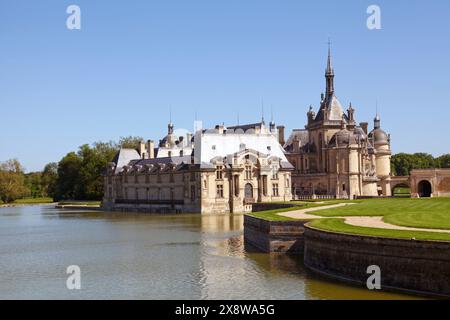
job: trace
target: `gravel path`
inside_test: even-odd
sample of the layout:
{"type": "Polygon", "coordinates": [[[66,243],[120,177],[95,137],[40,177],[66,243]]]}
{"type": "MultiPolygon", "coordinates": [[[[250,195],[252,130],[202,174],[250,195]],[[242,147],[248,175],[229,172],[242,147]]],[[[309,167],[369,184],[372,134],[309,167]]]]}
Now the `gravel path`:
{"type": "MultiPolygon", "coordinates": [[[[340,218],[345,219],[346,224],[355,226],[387,229],[398,230],[423,231],[429,232],[450,233],[450,230],[417,228],[399,226],[391,224],[384,222],[382,216],[353,216],[349,217],[330,217],[333,218],[340,218]]],[[[341,203],[343,204],[338,204],[326,206],[309,208],[293,211],[288,212],[280,213],[278,215],[295,219],[304,220],[318,219],[325,218],[331,218],[327,217],[309,214],[307,213],[310,212],[336,208],[350,205],[354,205],[356,203],[341,203]]]]}

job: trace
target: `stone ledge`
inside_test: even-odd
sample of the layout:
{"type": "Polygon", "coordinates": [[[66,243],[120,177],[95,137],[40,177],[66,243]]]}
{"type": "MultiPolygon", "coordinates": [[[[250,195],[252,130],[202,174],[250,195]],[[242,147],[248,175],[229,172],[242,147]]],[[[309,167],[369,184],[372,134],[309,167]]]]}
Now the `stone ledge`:
{"type": "Polygon", "coordinates": [[[269,253],[277,252],[278,253],[303,253],[303,242],[304,224],[308,221],[270,221],[251,216],[245,215],[244,218],[244,241],[254,247],[264,252],[269,253]]]}

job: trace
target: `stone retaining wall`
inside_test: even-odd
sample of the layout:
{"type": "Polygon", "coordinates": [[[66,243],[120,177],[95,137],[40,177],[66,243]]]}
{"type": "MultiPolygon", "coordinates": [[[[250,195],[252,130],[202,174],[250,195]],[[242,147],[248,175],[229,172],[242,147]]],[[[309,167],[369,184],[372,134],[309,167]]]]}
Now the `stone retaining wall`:
{"type": "Polygon", "coordinates": [[[304,224],[308,221],[270,221],[246,215],[244,217],[244,242],[264,252],[269,253],[275,252],[284,253],[303,253],[303,240],[304,224]]]}
{"type": "Polygon", "coordinates": [[[334,233],[314,229],[305,225],[304,242],[304,264],[310,269],[317,272],[337,279],[355,282],[365,285],[369,276],[366,272],[369,265],[378,265],[381,270],[381,283],[382,287],[412,292],[437,295],[450,296],[450,242],[426,241],[420,241],[404,239],[395,239],[334,233]]]}

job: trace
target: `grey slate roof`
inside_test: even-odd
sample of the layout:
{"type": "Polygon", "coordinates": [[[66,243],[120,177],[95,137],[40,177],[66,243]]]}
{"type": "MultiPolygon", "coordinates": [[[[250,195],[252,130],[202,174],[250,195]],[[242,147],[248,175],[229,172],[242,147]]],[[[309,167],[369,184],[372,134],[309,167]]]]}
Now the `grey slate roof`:
{"type": "Polygon", "coordinates": [[[119,150],[119,151],[114,158],[113,161],[116,164],[115,173],[119,173],[123,166],[127,165],[133,160],[140,159],[140,156],[138,152],[134,149],[124,149],[124,148],[119,150]]]}

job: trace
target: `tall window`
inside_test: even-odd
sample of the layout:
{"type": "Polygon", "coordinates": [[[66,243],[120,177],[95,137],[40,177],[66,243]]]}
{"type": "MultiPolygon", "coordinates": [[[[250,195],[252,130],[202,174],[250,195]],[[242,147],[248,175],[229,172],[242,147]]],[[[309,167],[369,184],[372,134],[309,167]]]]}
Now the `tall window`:
{"type": "Polygon", "coordinates": [[[278,170],[277,166],[273,166],[272,169],[272,179],[273,179],[277,180],[278,178],[278,170]]]}
{"type": "Polygon", "coordinates": [[[277,196],[275,197],[279,196],[279,189],[278,184],[273,184],[272,186],[273,188],[272,192],[273,190],[273,196],[277,196]]]}
{"type": "Polygon", "coordinates": [[[216,179],[218,180],[222,180],[223,178],[223,166],[216,166],[216,179]]]}
{"type": "Polygon", "coordinates": [[[224,198],[224,196],[223,185],[217,185],[217,198],[224,198]]]}
{"type": "Polygon", "coordinates": [[[245,179],[248,180],[252,179],[252,167],[250,165],[246,165],[248,166],[245,166],[245,179]]]}
{"type": "Polygon", "coordinates": [[[263,188],[263,195],[266,196],[267,196],[267,176],[262,176],[263,188]]]}
{"type": "Polygon", "coordinates": [[[196,196],[195,187],[194,185],[191,185],[190,189],[191,191],[191,200],[192,202],[195,201],[196,196]]]}

